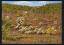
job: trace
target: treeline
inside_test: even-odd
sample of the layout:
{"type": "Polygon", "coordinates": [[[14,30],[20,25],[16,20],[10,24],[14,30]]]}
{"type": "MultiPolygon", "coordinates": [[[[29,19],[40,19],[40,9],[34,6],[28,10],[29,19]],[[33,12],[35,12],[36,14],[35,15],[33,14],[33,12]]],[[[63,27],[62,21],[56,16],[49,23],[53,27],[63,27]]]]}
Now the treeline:
{"type": "Polygon", "coordinates": [[[62,6],[61,8],[61,3],[56,3],[58,4],[48,4],[44,6],[36,7],[23,6],[16,5],[6,4],[2,4],[2,8],[4,12],[9,12],[16,13],[16,12],[21,10],[24,11],[32,11],[33,13],[42,14],[46,14],[56,12],[56,13],[60,13],[62,6]]]}

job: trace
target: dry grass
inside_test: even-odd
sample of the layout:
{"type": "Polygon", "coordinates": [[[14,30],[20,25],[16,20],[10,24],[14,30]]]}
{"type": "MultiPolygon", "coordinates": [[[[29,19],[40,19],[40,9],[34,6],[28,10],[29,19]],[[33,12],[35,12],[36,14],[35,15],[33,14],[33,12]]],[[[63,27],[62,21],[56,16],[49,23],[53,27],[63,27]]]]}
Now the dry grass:
{"type": "Polygon", "coordinates": [[[12,33],[7,33],[10,34],[6,37],[6,41],[4,38],[3,43],[4,45],[4,43],[7,44],[61,44],[61,35],[56,35],[44,34],[23,34],[16,32],[14,33],[10,32],[12,33]]]}

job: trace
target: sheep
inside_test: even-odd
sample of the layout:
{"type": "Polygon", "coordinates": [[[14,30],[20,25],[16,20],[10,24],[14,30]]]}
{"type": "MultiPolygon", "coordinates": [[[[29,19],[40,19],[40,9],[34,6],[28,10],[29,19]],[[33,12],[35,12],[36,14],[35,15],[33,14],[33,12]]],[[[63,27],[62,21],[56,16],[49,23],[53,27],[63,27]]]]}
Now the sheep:
{"type": "Polygon", "coordinates": [[[16,24],[18,25],[14,28],[18,28],[20,24],[16,24]]]}
{"type": "Polygon", "coordinates": [[[41,28],[40,27],[36,33],[39,34],[43,32],[41,32],[42,28],[41,28]]]}
{"type": "Polygon", "coordinates": [[[26,29],[26,27],[22,27],[21,30],[19,29],[21,31],[26,29]]]}
{"type": "Polygon", "coordinates": [[[26,31],[23,33],[28,34],[29,34],[33,31],[26,31]]]}
{"type": "Polygon", "coordinates": [[[38,28],[36,28],[35,27],[34,32],[37,32],[38,28]]]}
{"type": "Polygon", "coordinates": [[[44,34],[47,32],[44,30],[40,31],[44,34]]]}
{"type": "Polygon", "coordinates": [[[21,24],[24,23],[24,19],[25,21],[24,17],[17,17],[17,18],[16,22],[21,24]]]}

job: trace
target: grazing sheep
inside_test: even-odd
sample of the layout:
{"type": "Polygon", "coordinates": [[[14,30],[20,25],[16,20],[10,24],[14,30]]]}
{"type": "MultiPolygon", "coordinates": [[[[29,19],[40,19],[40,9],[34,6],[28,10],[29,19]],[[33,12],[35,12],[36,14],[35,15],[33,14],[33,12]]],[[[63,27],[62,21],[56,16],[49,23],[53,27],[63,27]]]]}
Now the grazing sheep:
{"type": "Polygon", "coordinates": [[[21,27],[23,28],[19,29],[21,31],[26,29],[26,27],[21,27]]]}
{"type": "Polygon", "coordinates": [[[41,33],[42,28],[39,28],[37,32],[36,31],[37,34],[41,33]]]}
{"type": "Polygon", "coordinates": [[[26,31],[23,33],[28,34],[29,34],[33,31],[26,31]]]}
{"type": "Polygon", "coordinates": [[[44,30],[40,31],[44,34],[47,32],[44,30]]]}
{"type": "MultiPolygon", "coordinates": [[[[22,27],[22,24],[24,24],[24,17],[17,17],[16,24],[17,22],[17,26],[15,28],[19,30],[19,32],[22,27]]],[[[22,28],[22,30],[23,30],[23,29],[22,28]]]]}
{"type": "Polygon", "coordinates": [[[25,19],[23,18],[25,17],[17,17],[17,21],[16,19],[17,24],[20,23],[18,24],[23,24],[25,19]]]}
{"type": "Polygon", "coordinates": [[[30,26],[28,28],[29,30],[34,27],[30,26]]]}
{"type": "Polygon", "coordinates": [[[34,32],[37,32],[38,28],[36,28],[35,27],[34,32]]]}
{"type": "Polygon", "coordinates": [[[18,25],[14,28],[18,28],[20,24],[16,24],[18,25]]]}

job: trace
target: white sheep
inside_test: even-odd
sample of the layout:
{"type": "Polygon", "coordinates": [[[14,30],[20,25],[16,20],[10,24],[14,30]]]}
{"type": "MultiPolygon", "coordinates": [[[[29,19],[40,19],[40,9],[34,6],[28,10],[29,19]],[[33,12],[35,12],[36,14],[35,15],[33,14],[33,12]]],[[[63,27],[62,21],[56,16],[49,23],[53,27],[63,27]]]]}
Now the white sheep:
{"type": "Polygon", "coordinates": [[[25,31],[24,33],[28,34],[32,32],[33,31],[25,31]]]}
{"type": "Polygon", "coordinates": [[[38,28],[35,28],[33,32],[37,32],[38,30],[38,28]]]}
{"type": "Polygon", "coordinates": [[[40,32],[44,33],[47,31],[43,30],[40,32]]]}
{"type": "Polygon", "coordinates": [[[30,31],[32,27],[33,28],[32,26],[29,26],[28,28],[30,31]]]}
{"type": "Polygon", "coordinates": [[[37,34],[41,33],[42,28],[39,28],[37,32],[37,34]]]}
{"type": "Polygon", "coordinates": [[[18,28],[20,24],[18,23],[16,27],[14,28],[18,28]]]}

